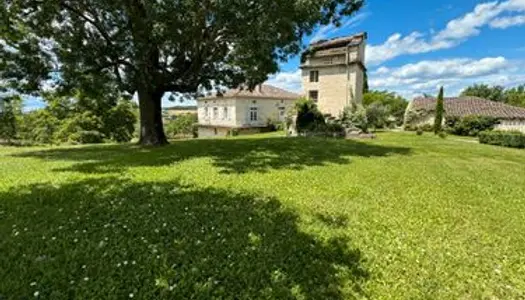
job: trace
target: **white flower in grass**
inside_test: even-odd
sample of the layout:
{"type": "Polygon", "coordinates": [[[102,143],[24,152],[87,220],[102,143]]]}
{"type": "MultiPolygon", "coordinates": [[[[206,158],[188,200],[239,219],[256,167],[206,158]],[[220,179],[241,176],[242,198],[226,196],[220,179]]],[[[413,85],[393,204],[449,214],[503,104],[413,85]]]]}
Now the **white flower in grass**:
{"type": "Polygon", "coordinates": [[[35,292],[34,293],[34,297],[38,297],[39,296],[39,292],[37,291],[35,292]]]}
{"type": "Polygon", "coordinates": [[[86,265],[82,265],[82,269],[85,269],[86,267],[86,265]]]}
{"type": "Polygon", "coordinates": [[[74,240],[74,243],[77,243],[78,241],[78,239],[76,237],[74,240]]]}
{"type": "Polygon", "coordinates": [[[56,236],[55,238],[53,235],[52,240],[56,240],[56,236]]]}
{"type": "Polygon", "coordinates": [[[136,261],[134,259],[132,262],[132,265],[135,265],[136,263],[136,261]]]}
{"type": "Polygon", "coordinates": [[[129,298],[133,298],[134,296],[133,292],[132,294],[131,292],[129,295],[129,298]]]}
{"type": "Polygon", "coordinates": [[[89,279],[89,277],[84,277],[84,281],[88,281],[89,279]]]}
{"type": "Polygon", "coordinates": [[[36,286],[37,283],[36,282],[32,282],[31,281],[30,286],[36,286]]]}
{"type": "Polygon", "coordinates": [[[124,261],[124,263],[122,264],[127,265],[128,263],[128,261],[124,261]]]}

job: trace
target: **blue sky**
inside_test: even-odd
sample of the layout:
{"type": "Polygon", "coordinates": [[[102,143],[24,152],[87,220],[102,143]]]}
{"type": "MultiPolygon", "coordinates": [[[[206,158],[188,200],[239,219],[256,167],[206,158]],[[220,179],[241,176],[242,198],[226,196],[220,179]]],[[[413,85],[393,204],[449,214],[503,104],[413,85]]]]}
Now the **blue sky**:
{"type": "MultiPolygon", "coordinates": [[[[322,27],[304,41],[307,43],[314,39],[338,37],[364,31],[368,33],[366,65],[368,69],[370,86],[374,89],[394,91],[410,99],[423,93],[435,94],[440,85],[444,85],[447,96],[454,96],[460,93],[463,88],[474,83],[482,83],[512,86],[525,83],[525,0],[476,1],[472,0],[439,1],[435,0],[416,1],[408,0],[389,1],[381,0],[368,0],[364,8],[355,15],[345,20],[340,28],[329,26],[322,27]]],[[[301,89],[298,57],[293,59],[281,65],[281,72],[271,77],[268,83],[300,93],[301,89]]]]}
{"type": "MultiPolygon", "coordinates": [[[[482,83],[512,86],[525,83],[525,0],[476,1],[472,0],[427,0],[423,1],[405,0],[390,1],[382,0],[366,0],[366,6],[356,14],[343,20],[343,26],[336,28],[330,25],[318,28],[313,34],[303,40],[305,45],[316,39],[344,36],[364,31],[368,33],[367,51],[366,55],[370,86],[374,89],[394,91],[409,99],[424,93],[436,94],[439,86],[444,85],[446,96],[455,96],[465,87],[474,83],[482,83]]],[[[280,72],[271,76],[267,83],[297,92],[301,92],[299,65],[299,57],[293,57],[287,62],[280,65],[280,72]]],[[[30,98],[26,100],[26,109],[33,109],[43,106],[37,98],[30,98]]],[[[170,102],[166,96],[163,102],[164,107],[182,104],[178,102],[170,102]]],[[[184,105],[194,103],[186,101],[184,105]]]]}

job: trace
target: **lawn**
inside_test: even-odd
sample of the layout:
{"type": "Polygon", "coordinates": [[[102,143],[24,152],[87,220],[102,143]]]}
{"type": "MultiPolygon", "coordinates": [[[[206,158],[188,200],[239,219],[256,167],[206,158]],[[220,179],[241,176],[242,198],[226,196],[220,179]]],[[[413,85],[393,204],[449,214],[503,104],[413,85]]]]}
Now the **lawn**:
{"type": "Polygon", "coordinates": [[[164,148],[142,148],[130,145],[113,145],[41,148],[0,148],[0,299],[42,298],[49,299],[288,299],[524,299],[525,292],[525,151],[482,145],[451,138],[443,140],[428,134],[419,137],[412,133],[383,133],[374,141],[356,141],[292,138],[264,135],[231,139],[178,141],[164,148]]]}

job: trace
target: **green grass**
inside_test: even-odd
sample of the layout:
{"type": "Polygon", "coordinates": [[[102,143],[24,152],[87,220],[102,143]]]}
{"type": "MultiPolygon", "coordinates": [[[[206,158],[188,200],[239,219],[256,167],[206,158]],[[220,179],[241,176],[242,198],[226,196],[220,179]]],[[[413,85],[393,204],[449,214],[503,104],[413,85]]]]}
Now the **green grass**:
{"type": "Polygon", "coordinates": [[[525,292],[525,151],[482,145],[450,138],[443,140],[430,134],[382,133],[377,140],[365,142],[323,139],[284,138],[268,135],[232,139],[179,141],[159,149],[122,145],[40,148],[0,148],[0,299],[46,298],[57,299],[209,299],[524,299],[525,292]]]}

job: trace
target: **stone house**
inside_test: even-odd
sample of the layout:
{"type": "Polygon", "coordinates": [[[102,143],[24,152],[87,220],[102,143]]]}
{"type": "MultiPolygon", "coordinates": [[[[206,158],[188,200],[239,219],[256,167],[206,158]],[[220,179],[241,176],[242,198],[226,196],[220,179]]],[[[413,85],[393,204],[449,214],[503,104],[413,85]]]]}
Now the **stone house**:
{"type": "MultiPolygon", "coordinates": [[[[481,116],[492,117],[498,119],[500,123],[494,128],[497,130],[508,130],[525,132],[525,108],[512,106],[504,103],[492,101],[477,97],[461,97],[445,98],[444,101],[445,118],[450,117],[481,116]]],[[[405,120],[406,125],[417,126],[427,124],[434,125],[436,100],[435,98],[426,98],[422,97],[413,99],[408,105],[405,120]]]]}
{"type": "Polygon", "coordinates": [[[311,44],[307,50],[303,53],[301,60],[302,79],[303,89],[307,97],[317,103],[321,112],[332,115],[334,117],[338,117],[345,107],[362,103],[363,95],[364,76],[366,69],[364,64],[365,60],[365,50],[367,37],[367,33],[360,33],[355,35],[327,40],[322,40],[311,44]]]}
{"type": "Polygon", "coordinates": [[[286,115],[294,106],[295,101],[300,97],[300,95],[269,85],[260,85],[252,91],[245,89],[232,89],[221,95],[211,96],[197,99],[198,123],[198,131],[199,137],[225,136],[233,130],[241,133],[252,133],[264,131],[268,126],[269,122],[281,122],[285,121],[286,115]]]}

